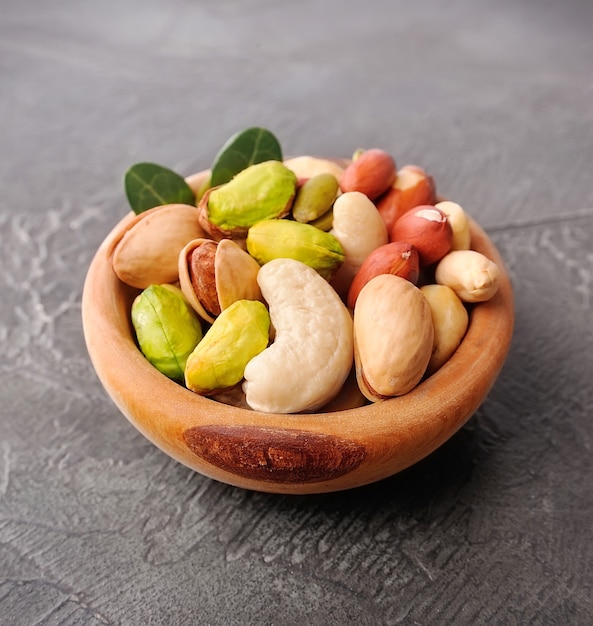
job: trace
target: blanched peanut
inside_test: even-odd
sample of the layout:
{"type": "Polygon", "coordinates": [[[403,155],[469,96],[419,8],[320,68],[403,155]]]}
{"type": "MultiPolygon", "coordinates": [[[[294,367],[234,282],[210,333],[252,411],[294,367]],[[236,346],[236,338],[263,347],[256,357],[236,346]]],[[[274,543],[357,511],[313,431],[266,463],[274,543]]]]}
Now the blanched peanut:
{"type": "Polygon", "coordinates": [[[500,271],[496,264],[479,252],[471,250],[455,250],[443,257],[436,267],[435,276],[436,282],[451,287],[463,302],[481,302],[489,300],[498,291],[500,271]]]}
{"type": "Polygon", "coordinates": [[[330,232],[336,237],[342,246],[345,256],[344,262],[332,280],[332,285],[341,297],[346,297],[352,281],[363,262],[373,250],[387,243],[388,239],[387,229],[381,216],[373,203],[362,192],[348,192],[343,194],[335,201],[333,211],[333,227],[330,232]]]}
{"type": "Polygon", "coordinates": [[[460,205],[454,202],[448,201],[444,201],[434,205],[439,209],[445,213],[452,230],[453,236],[451,250],[466,250],[470,248],[471,238],[468,219],[466,213],[460,205]]]}
{"type": "Polygon", "coordinates": [[[467,330],[469,318],[467,310],[459,298],[451,288],[445,285],[429,284],[420,288],[430,307],[434,330],[434,338],[431,358],[426,373],[431,374],[438,370],[453,354],[461,342],[467,330]]]}

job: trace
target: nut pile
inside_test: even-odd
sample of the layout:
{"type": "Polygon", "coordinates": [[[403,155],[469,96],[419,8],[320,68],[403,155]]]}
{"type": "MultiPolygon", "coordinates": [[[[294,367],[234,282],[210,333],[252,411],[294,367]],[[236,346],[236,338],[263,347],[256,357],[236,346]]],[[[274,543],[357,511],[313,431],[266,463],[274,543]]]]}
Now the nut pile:
{"type": "Polygon", "coordinates": [[[214,399],[265,412],[294,413],[353,407],[405,394],[444,365],[461,343],[468,327],[468,308],[491,298],[498,290],[499,270],[493,262],[471,248],[468,217],[456,202],[437,202],[433,179],[421,168],[410,164],[398,169],[392,156],[380,149],[357,151],[348,166],[309,156],[252,163],[224,183],[201,191],[195,205],[171,203],[144,210],[134,218],[113,250],[112,265],[117,278],[141,291],[132,305],[131,318],[141,352],[159,371],[195,392],[214,399]]]}

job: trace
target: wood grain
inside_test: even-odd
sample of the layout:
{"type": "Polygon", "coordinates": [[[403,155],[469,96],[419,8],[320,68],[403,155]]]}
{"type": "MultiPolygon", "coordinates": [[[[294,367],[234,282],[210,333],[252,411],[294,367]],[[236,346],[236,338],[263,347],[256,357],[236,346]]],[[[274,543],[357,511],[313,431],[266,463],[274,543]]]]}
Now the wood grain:
{"type": "Polygon", "coordinates": [[[364,460],[365,450],[361,445],[340,437],[291,429],[257,428],[213,425],[192,428],[185,431],[183,437],[188,447],[193,453],[220,468],[246,478],[270,482],[297,483],[306,483],[330,480],[352,471],[364,460]]]}

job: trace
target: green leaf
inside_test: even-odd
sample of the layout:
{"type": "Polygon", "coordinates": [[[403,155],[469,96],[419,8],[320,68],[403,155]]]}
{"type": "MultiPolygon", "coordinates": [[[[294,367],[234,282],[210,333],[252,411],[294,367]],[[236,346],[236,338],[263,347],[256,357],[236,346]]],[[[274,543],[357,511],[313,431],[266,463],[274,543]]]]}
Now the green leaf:
{"type": "Polygon", "coordinates": [[[128,201],[133,211],[137,214],[160,205],[177,203],[195,205],[194,193],[181,176],[169,169],[153,163],[138,163],[129,168],[125,175],[124,184],[128,201]]]}
{"type": "Polygon", "coordinates": [[[282,151],[278,140],[270,131],[259,127],[252,127],[238,133],[231,137],[223,146],[217,155],[211,168],[212,174],[211,183],[212,187],[220,185],[229,181],[239,172],[254,164],[270,160],[282,161],[282,151]]]}

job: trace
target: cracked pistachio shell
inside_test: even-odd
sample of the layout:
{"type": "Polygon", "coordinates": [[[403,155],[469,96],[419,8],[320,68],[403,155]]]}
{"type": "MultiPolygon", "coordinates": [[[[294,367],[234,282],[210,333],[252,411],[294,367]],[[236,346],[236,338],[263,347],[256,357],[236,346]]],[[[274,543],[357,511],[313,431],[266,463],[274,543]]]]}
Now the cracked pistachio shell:
{"type": "Polygon", "coordinates": [[[248,252],[262,265],[278,258],[287,258],[299,261],[313,268],[324,278],[328,280],[332,277],[344,260],[344,253],[340,242],[331,234],[323,231],[311,225],[288,220],[265,220],[258,223],[249,229],[246,243],[248,252]]]}
{"type": "Polygon", "coordinates": [[[193,284],[189,262],[192,252],[204,244],[216,246],[213,265],[202,269],[208,276],[202,276],[204,287],[214,291],[213,297],[217,297],[221,312],[238,300],[262,300],[261,291],[257,282],[257,275],[260,267],[256,260],[232,240],[224,239],[219,242],[214,242],[208,239],[199,238],[189,242],[179,254],[179,282],[184,295],[194,310],[205,320],[212,323],[216,317],[204,307],[203,303],[193,284]]]}
{"type": "Polygon", "coordinates": [[[199,203],[200,217],[200,224],[214,239],[229,238],[244,238],[250,226],[263,219],[280,218],[289,213],[296,190],[297,176],[279,161],[267,161],[250,166],[239,173],[229,182],[208,190],[199,203]]]}
{"type": "Polygon", "coordinates": [[[185,371],[185,384],[191,390],[202,395],[212,395],[236,385],[243,379],[245,367],[249,361],[266,348],[269,340],[270,318],[265,305],[260,301],[238,300],[220,314],[187,360],[185,371]]]}
{"type": "Polygon", "coordinates": [[[202,330],[199,319],[185,299],[179,288],[165,283],[164,285],[152,285],[142,291],[133,302],[131,312],[132,321],[140,349],[149,362],[167,377],[182,382],[187,359],[202,338],[202,330]]]}

